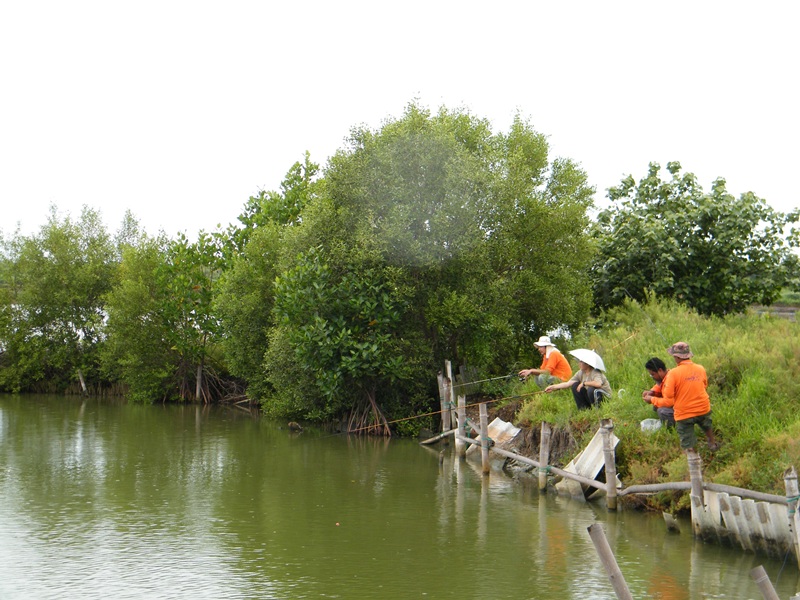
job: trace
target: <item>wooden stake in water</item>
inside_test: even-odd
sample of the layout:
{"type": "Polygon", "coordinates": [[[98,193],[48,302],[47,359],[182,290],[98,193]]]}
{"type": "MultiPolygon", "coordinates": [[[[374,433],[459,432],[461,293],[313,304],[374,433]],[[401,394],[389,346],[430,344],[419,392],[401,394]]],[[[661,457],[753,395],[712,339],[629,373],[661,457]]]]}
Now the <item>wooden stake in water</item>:
{"type": "Polygon", "coordinates": [[[603,530],[599,523],[596,523],[587,528],[590,536],[615,592],[618,598],[622,600],[634,600],[621,572],[611,549],[608,543],[603,530]]]}
{"type": "Polygon", "coordinates": [[[458,438],[461,436],[466,437],[466,398],[463,394],[458,396],[457,419],[457,430],[455,446],[456,446],[456,453],[459,458],[466,458],[466,449],[467,443],[458,438]]]}
{"type": "Polygon", "coordinates": [[[615,454],[613,440],[613,422],[609,419],[603,419],[601,422],[601,431],[603,443],[605,474],[607,486],[606,491],[607,510],[616,510],[617,506],[617,499],[615,454]]]}
{"type": "Polygon", "coordinates": [[[486,403],[480,403],[479,408],[481,435],[482,474],[487,476],[490,472],[489,445],[490,442],[488,434],[488,409],[486,403]]]}
{"type": "Polygon", "coordinates": [[[541,424],[541,431],[539,455],[539,467],[538,480],[540,492],[545,492],[547,488],[547,466],[549,462],[549,458],[551,435],[552,432],[549,423],[543,421],[541,424]]]}
{"type": "Polygon", "coordinates": [[[750,571],[750,574],[758,586],[761,593],[765,600],[780,600],[779,596],[770,581],[765,569],[760,565],[750,571]]]}
{"type": "Polygon", "coordinates": [[[800,533],[797,526],[798,521],[797,510],[799,502],[798,501],[798,477],[794,465],[785,471],[784,475],[785,487],[787,499],[787,507],[791,540],[797,562],[800,564],[800,533]]]}

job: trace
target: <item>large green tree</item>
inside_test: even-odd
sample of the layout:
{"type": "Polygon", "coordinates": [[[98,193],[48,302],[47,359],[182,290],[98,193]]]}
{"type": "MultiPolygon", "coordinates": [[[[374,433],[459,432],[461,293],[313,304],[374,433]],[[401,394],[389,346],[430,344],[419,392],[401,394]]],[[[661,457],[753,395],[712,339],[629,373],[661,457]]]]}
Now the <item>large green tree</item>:
{"type": "Polygon", "coordinates": [[[117,257],[114,245],[97,212],[85,207],[77,221],[68,216],[62,218],[53,205],[46,223],[38,233],[26,236],[17,234],[3,242],[3,256],[0,262],[2,289],[0,296],[0,346],[2,353],[0,364],[0,388],[9,391],[63,391],[83,378],[87,385],[99,383],[99,349],[103,342],[104,315],[102,298],[111,288],[117,257]]]}
{"type": "Polygon", "coordinates": [[[124,248],[117,282],[113,290],[106,296],[108,345],[104,363],[106,370],[127,385],[132,399],[147,402],[163,400],[197,401],[208,402],[219,399],[229,393],[224,376],[226,370],[218,340],[219,319],[212,311],[213,288],[225,266],[222,235],[200,232],[196,241],[191,241],[181,234],[175,240],[166,240],[163,236],[153,239],[145,237],[124,248]]]}
{"type": "MultiPolygon", "coordinates": [[[[302,212],[316,195],[319,166],[310,160],[307,152],[302,162],[293,163],[280,187],[280,192],[262,191],[248,200],[238,219],[239,225],[230,227],[225,235],[224,251],[229,257],[216,287],[213,310],[219,318],[220,334],[226,359],[232,374],[246,383],[248,394],[256,398],[263,398],[272,393],[274,387],[263,366],[264,355],[270,345],[269,332],[275,321],[273,313],[275,279],[278,273],[278,261],[282,251],[284,231],[299,225],[302,212]]],[[[286,410],[290,413],[299,411],[286,410]]]]}
{"type": "Polygon", "coordinates": [[[575,327],[587,317],[592,295],[585,281],[592,254],[586,232],[592,192],[580,167],[566,159],[549,160],[547,140],[518,117],[508,133],[493,134],[488,122],[461,111],[440,110],[436,115],[412,103],[400,119],[387,121],[377,132],[364,127],[353,130],[348,145],[331,159],[316,197],[304,207],[294,227],[284,231],[277,266],[276,323],[271,332],[264,370],[275,379],[275,396],[265,402],[298,407],[309,414],[330,413],[331,408],[355,411],[374,405],[373,422],[380,422],[381,414],[406,415],[430,398],[430,375],[447,359],[493,371],[509,369],[531,337],[560,326],[575,327]],[[338,296],[348,287],[367,303],[380,299],[374,310],[383,314],[398,312],[398,319],[369,318],[382,328],[360,330],[364,314],[344,311],[338,296]],[[296,331],[315,339],[332,354],[325,356],[326,377],[307,377],[320,369],[319,358],[305,346],[296,331]],[[325,274],[326,290],[318,293],[307,284],[313,271],[325,274]],[[354,368],[353,358],[357,344],[369,344],[369,357],[354,368]],[[304,388],[279,378],[289,372],[304,383],[304,388]],[[347,373],[344,385],[332,385],[332,373],[347,373]]]}
{"type": "Polygon", "coordinates": [[[770,208],[764,200],[749,192],[736,198],[727,191],[724,179],[716,179],[709,193],[705,193],[692,173],[681,174],[681,164],[672,161],[667,166],[671,179],[661,179],[659,164],[651,163],[646,177],[637,182],[630,176],[609,190],[610,207],[599,213],[595,232],[598,249],[592,277],[596,302],[602,308],[619,305],[627,296],[642,302],[650,291],[661,297],[674,298],[707,316],[740,312],[753,303],[772,304],[781,290],[797,273],[797,258],[793,251],[799,241],[797,231],[798,211],[785,214],[770,208]]]}

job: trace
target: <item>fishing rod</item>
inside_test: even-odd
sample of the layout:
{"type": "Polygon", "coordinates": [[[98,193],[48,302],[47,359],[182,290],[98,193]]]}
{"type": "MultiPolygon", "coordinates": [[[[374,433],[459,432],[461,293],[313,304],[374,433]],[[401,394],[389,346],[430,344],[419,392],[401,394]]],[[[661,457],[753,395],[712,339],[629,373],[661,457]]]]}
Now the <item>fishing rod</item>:
{"type": "Polygon", "coordinates": [[[459,387],[498,380],[511,378],[517,376],[516,372],[508,375],[491,378],[486,379],[454,384],[453,387],[459,387]]]}

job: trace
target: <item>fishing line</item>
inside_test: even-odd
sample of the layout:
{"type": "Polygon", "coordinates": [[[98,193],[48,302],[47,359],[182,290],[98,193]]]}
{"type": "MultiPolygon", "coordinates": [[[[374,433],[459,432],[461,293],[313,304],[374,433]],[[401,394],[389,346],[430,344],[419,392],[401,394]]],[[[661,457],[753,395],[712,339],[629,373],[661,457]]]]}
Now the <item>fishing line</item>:
{"type": "MultiPolygon", "coordinates": [[[[383,426],[419,418],[440,414],[444,412],[448,412],[453,409],[445,409],[421,414],[394,420],[388,421],[382,424],[376,424],[355,429],[344,432],[348,434],[383,426]]],[[[499,402],[505,400],[509,400],[518,399],[545,393],[544,389],[534,392],[512,396],[503,397],[465,405],[463,408],[467,408],[477,406],[481,404],[489,404],[499,402]]]]}
{"type": "Polygon", "coordinates": [[[508,379],[518,375],[515,373],[511,374],[482,380],[478,380],[469,382],[459,383],[453,385],[453,388],[466,386],[481,383],[504,379],[508,379]]]}
{"type": "Polygon", "coordinates": [[[661,337],[665,344],[669,345],[669,342],[667,340],[656,326],[648,314],[641,305],[641,304],[636,301],[626,288],[622,288],[632,301],[637,302],[641,310],[648,320],[653,328],[656,332],[661,337]]]}

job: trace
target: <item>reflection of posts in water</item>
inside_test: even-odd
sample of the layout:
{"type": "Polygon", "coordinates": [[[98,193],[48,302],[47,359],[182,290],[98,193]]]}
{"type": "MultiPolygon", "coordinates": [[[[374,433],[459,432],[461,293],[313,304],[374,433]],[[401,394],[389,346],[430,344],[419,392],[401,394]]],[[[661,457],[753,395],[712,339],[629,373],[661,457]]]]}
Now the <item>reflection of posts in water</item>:
{"type": "Polygon", "coordinates": [[[485,546],[488,526],[487,523],[487,509],[490,481],[489,477],[482,477],[481,486],[481,491],[478,515],[477,540],[479,541],[477,548],[479,551],[483,551],[487,547],[485,546]]]}
{"type": "Polygon", "coordinates": [[[634,600],[620,570],[600,524],[596,523],[588,527],[589,534],[611,583],[618,598],[625,600],[634,600]]]}
{"type": "Polygon", "coordinates": [[[541,424],[541,429],[539,457],[538,485],[540,492],[546,492],[547,486],[547,466],[549,463],[549,459],[551,435],[552,431],[549,423],[543,421],[541,424]]]}
{"type": "Polygon", "coordinates": [[[480,417],[481,441],[482,474],[487,477],[490,472],[489,445],[488,426],[488,411],[486,403],[480,403],[479,408],[480,417]]]}
{"type": "Polygon", "coordinates": [[[538,534],[539,548],[539,552],[535,553],[539,568],[545,570],[550,569],[554,566],[548,563],[546,551],[550,537],[547,525],[547,504],[544,497],[538,498],[538,515],[539,529],[538,534]]]}
{"type": "Polygon", "coordinates": [[[612,440],[613,428],[613,422],[609,419],[601,419],[601,432],[603,444],[605,475],[607,485],[606,492],[607,509],[611,510],[616,510],[617,504],[616,471],[614,445],[612,440]]]}
{"type": "Polygon", "coordinates": [[[453,463],[456,476],[456,497],[454,518],[457,526],[462,526],[464,523],[464,512],[465,494],[464,475],[468,466],[465,461],[455,457],[453,463]]]}

